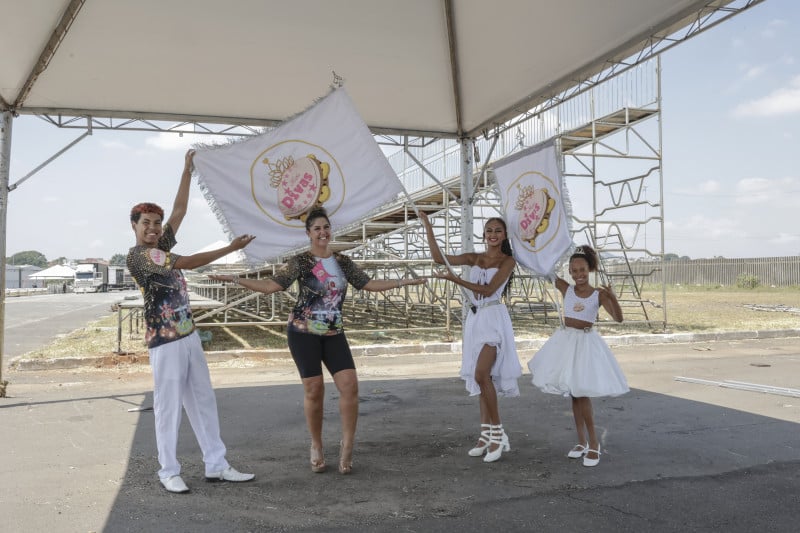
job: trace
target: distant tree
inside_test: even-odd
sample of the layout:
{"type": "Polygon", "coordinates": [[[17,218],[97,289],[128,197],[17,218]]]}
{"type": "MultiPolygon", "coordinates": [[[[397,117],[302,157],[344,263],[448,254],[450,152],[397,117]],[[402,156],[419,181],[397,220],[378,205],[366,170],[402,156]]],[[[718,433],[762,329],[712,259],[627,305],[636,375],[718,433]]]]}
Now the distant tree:
{"type": "Polygon", "coordinates": [[[689,261],[692,259],[688,256],[684,256],[686,255],[680,257],[680,260],[689,261]]]}
{"type": "Polygon", "coordinates": [[[56,259],[48,261],[48,267],[52,266],[61,265],[62,265],[69,262],[67,258],[62,256],[56,259]]]}
{"type": "Polygon", "coordinates": [[[110,265],[123,266],[127,265],[126,264],[126,259],[127,255],[125,254],[117,253],[112,256],[109,262],[110,265]]]}
{"type": "Polygon", "coordinates": [[[671,253],[666,253],[668,254],[664,254],[664,261],[669,261],[676,260],[680,258],[678,255],[679,254],[671,253]]]}
{"type": "Polygon", "coordinates": [[[33,265],[42,268],[46,268],[48,263],[46,257],[41,253],[37,251],[23,251],[15,254],[7,259],[7,264],[16,265],[33,265]]]}

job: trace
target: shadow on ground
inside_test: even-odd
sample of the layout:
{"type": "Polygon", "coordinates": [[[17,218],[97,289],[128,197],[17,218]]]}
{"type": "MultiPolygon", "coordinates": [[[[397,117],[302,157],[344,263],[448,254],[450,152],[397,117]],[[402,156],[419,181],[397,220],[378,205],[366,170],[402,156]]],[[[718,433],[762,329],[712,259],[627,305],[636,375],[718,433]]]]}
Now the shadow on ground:
{"type": "MultiPolygon", "coordinates": [[[[308,464],[308,441],[302,410],[302,390],[299,384],[217,389],[219,408],[229,461],[239,469],[257,473],[254,483],[205,483],[199,450],[186,420],[178,444],[184,479],[193,491],[187,495],[167,494],[158,483],[152,412],[131,413],[137,420],[125,476],[104,528],[107,532],[177,531],[208,532],[231,531],[526,531],[676,531],[703,530],[750,531],[760,528],[786,532],[795,528],[796,504],[800,499],[800,454],[797,424],[707,404],[636,390],[620,398],[595,400],[595,415],[604,449],[600,466],[590,469],[564,456],[575,440],[569,400],[527,389],[519,399],[501,399],[501,412],[513,450],[490,465],[466,455],[479,431],[477,399],[466,397],[459,379],[423,379],[361,382],[361,410],[353,476],[340,476],[333,467],[323,474],[311,474],[308,464]]],[[[335,392],[328,382],[324,430],[327,463],[335,468],[338,451],[339,423],[335,392]]],[[[151,405],[149,392],[142,405],[151,405]]]]}

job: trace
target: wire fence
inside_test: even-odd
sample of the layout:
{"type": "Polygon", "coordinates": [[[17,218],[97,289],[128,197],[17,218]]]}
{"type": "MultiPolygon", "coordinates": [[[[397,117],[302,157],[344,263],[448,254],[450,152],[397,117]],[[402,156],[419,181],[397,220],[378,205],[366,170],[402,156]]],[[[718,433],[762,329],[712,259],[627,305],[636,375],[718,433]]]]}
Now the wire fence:
{"type": "Polygon", "coordinates": [[[633,275],[648,279],[647,283],[664,283],[668,285],[743,286],[751,287],[762,286],[787,287],[800,285],[800,256],[782,257],[740,258],[730,259],[724,258],[702,259],[681,259],[662,262],[646,261],[635,261],[628,264],[606,262],[605,268],[608,273],[632,271],[633,275]]]}

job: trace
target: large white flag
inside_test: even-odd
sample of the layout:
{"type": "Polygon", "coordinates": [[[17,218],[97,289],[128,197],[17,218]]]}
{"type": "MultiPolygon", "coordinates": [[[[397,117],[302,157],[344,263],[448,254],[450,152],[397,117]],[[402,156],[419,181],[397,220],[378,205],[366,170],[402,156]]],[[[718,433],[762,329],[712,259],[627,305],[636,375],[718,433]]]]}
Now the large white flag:
{"type": "Polygon", "coordinates": [[[519,264],[541,276],[552,276],[559,259],[569,250],[572,241],[568,225],[566,192],[562,190],[562,181],[554,143],[548,143],[530,148],[501,160],[494,165],[494,173],[498,185],[515,258],[519,264]]]}
{"type": "Polygon", "coordinates": [[[198,148],[194,160],[203,192],[229,236],[253,233],[257,238],[244,250],[250,262],[271,260],[292,249],[309,243],[305,231],[305,216],[313,207],[322,206],[326,209],[334,227],[342,227],[359,220],[371,211],[396,197],[402,189],[401,183],[344,89],[333,91],[309,109],[263,135],[223,146],[198,148]]]}

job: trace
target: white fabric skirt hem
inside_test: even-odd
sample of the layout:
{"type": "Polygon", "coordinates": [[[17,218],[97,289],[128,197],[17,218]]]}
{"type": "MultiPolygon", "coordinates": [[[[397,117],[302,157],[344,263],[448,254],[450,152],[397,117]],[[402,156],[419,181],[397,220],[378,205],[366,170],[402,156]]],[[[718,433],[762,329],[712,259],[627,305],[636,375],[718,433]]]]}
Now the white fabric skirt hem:
{"type": "Polygon", "coordinates": [[[498,396],[505,397],[516,397],[520,395],[518,379],[522,374],[522,368],[516,348],[513,330],[509,314],[504,305],[496,305],[478,309],[477,313],[469,312],[465,322],[462,349],[462,363],[460,375],[465,382],[466,389],[471,396],[479,395],[481,391],[474,377],[478,357],[484,345],[494,346],[497,351],[496,360],[491,370],[492,379],[498,396]]]}
{"type": "Polygon", "coordinates": [[[587,331],[570,328],[559,328],[528,363],[532,376],[532,383],[546,393],[577,397],[591,397],[618,396],[629,392],[627,381],[612,352],[604,340],[594,329],[587,331]]]}

